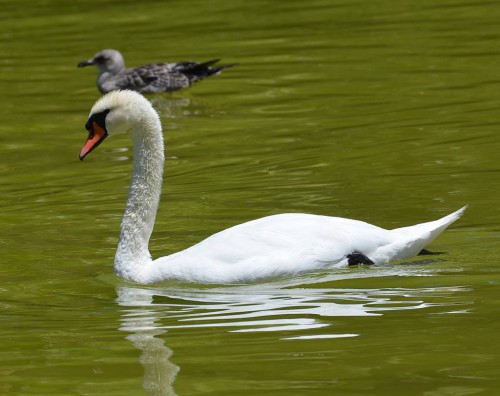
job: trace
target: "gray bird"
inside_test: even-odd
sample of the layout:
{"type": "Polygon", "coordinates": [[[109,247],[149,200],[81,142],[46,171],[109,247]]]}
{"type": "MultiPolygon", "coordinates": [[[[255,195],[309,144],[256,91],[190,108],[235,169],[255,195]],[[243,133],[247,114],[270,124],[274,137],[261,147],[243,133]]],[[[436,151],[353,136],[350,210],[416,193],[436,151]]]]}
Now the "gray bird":
{"type": "Polygon", "coordinates": [[[82,67],[93,65],[98,66],[99,74],[97,80],[97,86],[101,93],[106,93],[113,90],[126,89],[137,91],[143,93],[153,93],[174,91],[191,86],[194,83],[219,72],[223,69],[239,65],[236,63],[217,66],[212,66],[220,60],[217,59],[202,63],[198,63],[189,61],[177,63],[167,63],[149,64],[133,68],[125,68],[125,63],[123,57],[119,51],[112,49],[105,49],[95,54],[93,58],[79,63],[77,67],[82,67]]]}

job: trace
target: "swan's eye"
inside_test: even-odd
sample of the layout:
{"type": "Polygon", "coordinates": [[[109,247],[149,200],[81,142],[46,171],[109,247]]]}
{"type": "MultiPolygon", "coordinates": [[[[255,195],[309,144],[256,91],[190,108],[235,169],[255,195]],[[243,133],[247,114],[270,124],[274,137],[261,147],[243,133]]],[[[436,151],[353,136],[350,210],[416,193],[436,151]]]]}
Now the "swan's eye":
{"type": "Polygon", "coordinates": [[[94,123],[96,124],[103,129],[107,129],[105,127],[106,123],[105,121],[107,114],[112,110],[108,109],[104,110],[104,111],[97,113],[91,115],[85,125],[85,129],[90,133],[94,133],[94,123]]]}
{"type": "Polygon", "coordinates": [[[86,122],[85,127],[86,130],[89,131],[91,130],[91,126],[92,122],[90,117],[89,120],[86,122]]]}

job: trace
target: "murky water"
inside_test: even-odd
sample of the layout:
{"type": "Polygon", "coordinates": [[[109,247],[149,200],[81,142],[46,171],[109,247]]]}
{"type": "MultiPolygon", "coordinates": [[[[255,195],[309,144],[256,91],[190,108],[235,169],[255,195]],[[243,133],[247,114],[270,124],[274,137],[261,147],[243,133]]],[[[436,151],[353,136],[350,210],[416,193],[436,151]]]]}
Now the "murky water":
{"type": "Polygon", "coordinates": [[[493,2],[429,1],[414,2],[268,1],[172,1],[166,2],[28,1],[0,2],[0,151],[1,159],[0,270],[0,393],[10,395],[369,395],[496,395],[500,386],[498,239],[500,235],[499,193],[499,31],[500,5],[493,2]],[[221,59],[242,64],[183,92],[149,97],[160,112],[166,133],[167,157],[164,192],[150,251],[156,257],[180,250],[221,229],[256,217],[283,212],[305,212],[356,218],[389,228],[430,220],[469,204],[467,214],[431,246],[447,254],[376,268],[351,268],[258,284],[227,287],[171,284],[146,287],[123,282],[112,274],[112,265],[131,169],[130,143],[125,136],[110,140],[83,163],[77,157],[87,134],[83,127],[92,104],[98,97],[95,69],[76,69],[76,64],[103,48],[119,48],[130,66],[148,62],[221,59]]]}

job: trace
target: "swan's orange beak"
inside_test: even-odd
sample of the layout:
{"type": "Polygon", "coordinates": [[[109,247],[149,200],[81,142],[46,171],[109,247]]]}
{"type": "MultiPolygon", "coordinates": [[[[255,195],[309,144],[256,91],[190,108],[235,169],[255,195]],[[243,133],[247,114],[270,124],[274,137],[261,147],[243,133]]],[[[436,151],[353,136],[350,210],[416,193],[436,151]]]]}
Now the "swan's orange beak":
{"type": "Polygon", "coordinates": [[[88,131],[89,133],[87,140],[82,149],[80,155],[80,160],[83,160],[87,154],[88,154],[100,144],[108,135],[105,129],[100,126],[97,122],[93,121],[88,131]]]}

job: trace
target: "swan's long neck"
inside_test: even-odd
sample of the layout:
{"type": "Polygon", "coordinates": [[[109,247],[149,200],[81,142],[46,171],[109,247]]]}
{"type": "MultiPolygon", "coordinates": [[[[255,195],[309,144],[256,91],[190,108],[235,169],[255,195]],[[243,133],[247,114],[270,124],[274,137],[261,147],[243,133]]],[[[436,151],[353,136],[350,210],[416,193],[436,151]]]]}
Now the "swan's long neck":
{"type": "Polygon", "coordinates": [[[120,275],[129,279],[136,279],[144,268],[152,261],[148,248],[149,239],[152,233],[161,193],[164,158],[164,147],[160,121],[155,112],[153,117],[144,118],[132,132],[134,158],[133,163],[133,173],[128,197],[125,212],[122,220],[120,238],[115,259],[115,271],[120,275]]]}

